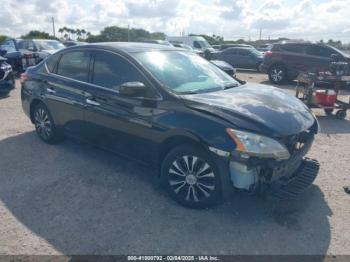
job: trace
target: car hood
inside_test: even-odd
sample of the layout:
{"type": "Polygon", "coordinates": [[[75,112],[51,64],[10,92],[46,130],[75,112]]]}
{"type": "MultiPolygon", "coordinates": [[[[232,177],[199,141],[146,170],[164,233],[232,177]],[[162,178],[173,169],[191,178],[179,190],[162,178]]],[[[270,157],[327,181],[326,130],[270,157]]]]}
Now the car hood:
{"type": "Polygon", "coordinates": [[[296,134],[310,128],[315,123],[315,117],[307,107],[299,100],[285,91],[271,86],[256,84],[246,84],[238,87],[220,91],[207,93],[182,96],[187,106],[191,108],[220,118],[227,121],[234,127],[251,131],[275,137],[281,137],[296,134]]]}

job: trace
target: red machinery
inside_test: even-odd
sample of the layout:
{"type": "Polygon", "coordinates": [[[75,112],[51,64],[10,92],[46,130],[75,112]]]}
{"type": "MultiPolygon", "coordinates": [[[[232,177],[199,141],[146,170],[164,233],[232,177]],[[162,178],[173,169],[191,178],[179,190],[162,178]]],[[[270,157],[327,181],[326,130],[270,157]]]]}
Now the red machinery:
{"type": "Polygon", "coordinates": [[[337,109],[336,117],[343,120],[346,116],[347,111],[350,107],[350,98],[349,103],[339,100],[338,96],[342,87],[346,85],[350,80],[350,68],[348,62],[334,61],[330,63],[330,70],[325,72],[311,73],[300,73],[297,79],[298,83],[296,89],[296,96],[311,108],[322,108],[327,115],[332,115],[333,111],[337,109]],[[324,82],[325,87],[316,87],[314,83],[324,82]]]}

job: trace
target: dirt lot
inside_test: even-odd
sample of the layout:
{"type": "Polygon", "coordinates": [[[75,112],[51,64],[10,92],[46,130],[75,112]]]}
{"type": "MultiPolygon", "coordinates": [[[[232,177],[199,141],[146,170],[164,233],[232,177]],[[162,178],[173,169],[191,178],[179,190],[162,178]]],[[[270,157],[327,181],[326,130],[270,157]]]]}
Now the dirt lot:
{"type": "MultiPolygon", "coordinates": [[[[324,117],[322,112],[317,111],[322,128],[322,133],[318,135],[309,156],[318,159],[321,164],[321,171],[314,185],[297,201],[280,202],[268,201],[257,197],[236,194],[225,204],[210,210],[192,210],[181,207],[168,198],[161,189],[153,185],[153,171],[98,149],[69,140],[54,146],[45,144],[36,137],[33,127],[21,110],[19,86],[8,97],[0,100],[0,254],[220,254],[350,254],[350,196],[344,192],[343,186],[350,185],[350,123],[349,118],[343,121],[324,117]]],[[[250,72],[238,72],[240,78],[254,82],[266,82],[267,76],[250,72]]]]}

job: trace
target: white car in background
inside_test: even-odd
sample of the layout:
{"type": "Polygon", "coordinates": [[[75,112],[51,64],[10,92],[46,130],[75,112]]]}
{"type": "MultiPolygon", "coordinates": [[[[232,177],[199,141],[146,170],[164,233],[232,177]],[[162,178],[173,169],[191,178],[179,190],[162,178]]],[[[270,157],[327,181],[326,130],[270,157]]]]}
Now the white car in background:
{"type": "Polygon", "coordinates": [[[168,36],[167,35],[166,40],[173,44],[183,44],[187,45],[191,47],[195,50],[197,50],[206,51],[204,50],[214,51],[214,49],[203,37],[199,36],[168,36]]]}

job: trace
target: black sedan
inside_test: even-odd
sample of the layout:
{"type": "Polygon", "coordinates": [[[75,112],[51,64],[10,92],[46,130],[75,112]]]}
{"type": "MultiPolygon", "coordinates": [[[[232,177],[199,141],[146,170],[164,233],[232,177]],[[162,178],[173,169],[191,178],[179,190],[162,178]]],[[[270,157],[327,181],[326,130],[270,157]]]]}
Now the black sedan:
{"type": "Polygon", "coordinates": [[[44,142],[51,143],[57,142],[65,135],[77,137],[104,148],[153,166],[169,195],[183,205],[195,208],[202,208],[216,204],[236,189],[250,192],[265,189],[280,197],[295,196],[309,186],[317,175],[318,165],[316,161],[303,158],[310,148],[318,129],[318,122],[309,109],[296,98],[274,87],[254,84],[241,84],[205,59],[191,52],[166,46],[140,43],[107,43],[72,47],[59,51],[35,67],[28,68],[22,79],[21,99],[24,111],[35,126],[38,135],[44,142]]]}

